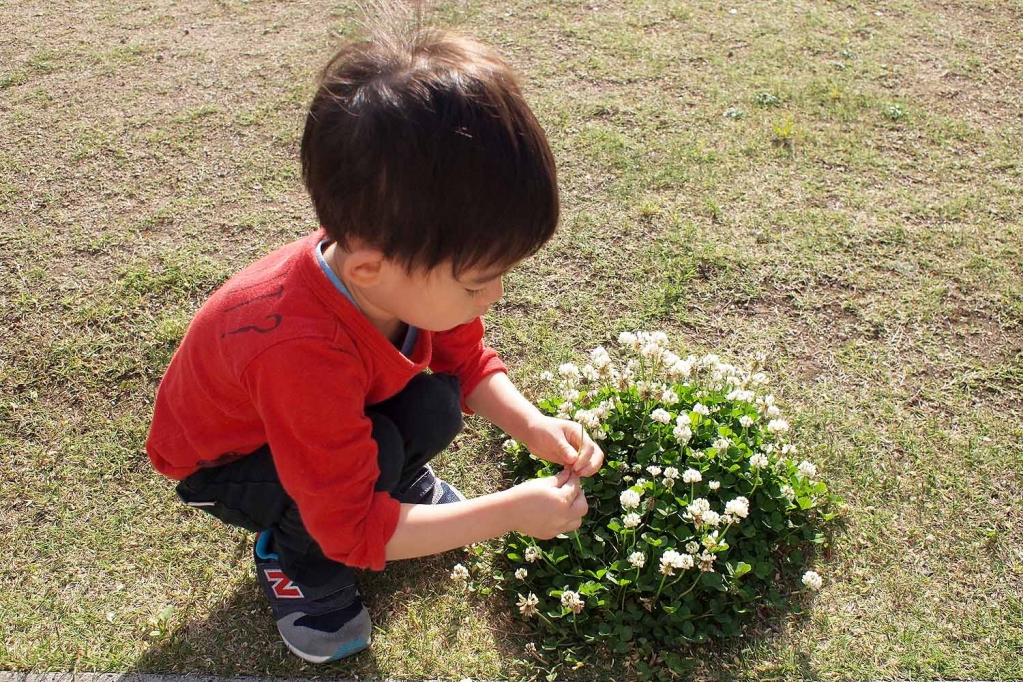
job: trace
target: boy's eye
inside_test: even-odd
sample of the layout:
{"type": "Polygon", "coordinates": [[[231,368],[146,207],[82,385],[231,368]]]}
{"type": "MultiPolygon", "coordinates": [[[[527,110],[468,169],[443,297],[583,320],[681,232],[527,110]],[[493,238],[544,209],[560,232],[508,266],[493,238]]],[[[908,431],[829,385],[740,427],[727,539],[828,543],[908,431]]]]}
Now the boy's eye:
{"type": "Polygon", "coordinates": [[[470,297],[476,297],[482,294],[484,290],[483,288],[479,289],[468,289],[467,287],[466,291],[470,297]]]}

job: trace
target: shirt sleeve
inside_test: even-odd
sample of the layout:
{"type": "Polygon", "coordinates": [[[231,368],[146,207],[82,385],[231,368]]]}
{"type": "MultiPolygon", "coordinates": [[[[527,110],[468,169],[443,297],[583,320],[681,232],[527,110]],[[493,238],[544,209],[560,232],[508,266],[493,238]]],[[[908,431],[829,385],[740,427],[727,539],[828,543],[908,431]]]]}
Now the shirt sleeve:
{"type": "Polygon", "coordinates": [[[386,545],[397,527],[401,504],[387,493],[373,490],[380,475],[376,443],[372,438],[372,425],[365,413],[365,389],[367,378],[358,358],[316,339],[283,342],[264,351],[245,369],[242,379],[264,424],[266,436],[281,483],[296,504],[303,523],[328,558],[353,567],[383,570],[386,558],[386,545]]]}
{"type": "Polygon", "coordinates": [[[480,317],[475,320],[447,331],[435,333],[433,339],[433,354],[429,364],[431,370],[438,373],[454,374],[460,379],[462,394],[462,410],[467,414],[473,413],[466,403],[466,399],[486,376],[498,372],[507,372],[507,368],[496,352],[483,343],[484,326],[480,317]]]}

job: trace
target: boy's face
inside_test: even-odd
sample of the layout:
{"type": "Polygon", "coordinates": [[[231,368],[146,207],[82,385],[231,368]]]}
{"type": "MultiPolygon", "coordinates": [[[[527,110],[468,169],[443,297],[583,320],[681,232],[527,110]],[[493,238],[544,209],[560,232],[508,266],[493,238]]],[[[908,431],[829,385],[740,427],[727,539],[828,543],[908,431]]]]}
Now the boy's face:
{"type": "Polygon", "coordinates": [[[503,295],[503,276],[510,267],[471,268],[456,276],[449,265],[443,264],[429,271],[415,270],[410,275],[402,265],[385,261],[378,284],[369,293],[376,306],[411,326],[430,331],[445,331],[484,315],[503,295]]]}

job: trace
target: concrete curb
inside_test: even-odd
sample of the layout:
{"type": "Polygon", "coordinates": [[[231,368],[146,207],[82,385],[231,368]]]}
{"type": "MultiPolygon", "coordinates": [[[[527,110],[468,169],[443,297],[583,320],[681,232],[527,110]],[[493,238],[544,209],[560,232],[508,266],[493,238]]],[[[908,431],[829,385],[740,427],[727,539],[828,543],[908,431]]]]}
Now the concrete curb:
{"type": "MultiPolygon", "coordinates": [[[[134,673],[72,673],[68,672],[48,673],[32,673],[0,672],[0,682],[281,682],[287,678],[275,678],[242,676],[222,677],[203,675],[158,674],[134,673]]],[[[354,682],[356,681],[340,678],[332,678],[330,682],[354,682]]],[[[287,682],[313,682],[305,679],[292,679],[287,682]]],[[[397,680],[381,680],[376,682],[401,682],[397,680]]],[[[369,680],[362,680],[358,682],[375,682],[369,680]]]]}

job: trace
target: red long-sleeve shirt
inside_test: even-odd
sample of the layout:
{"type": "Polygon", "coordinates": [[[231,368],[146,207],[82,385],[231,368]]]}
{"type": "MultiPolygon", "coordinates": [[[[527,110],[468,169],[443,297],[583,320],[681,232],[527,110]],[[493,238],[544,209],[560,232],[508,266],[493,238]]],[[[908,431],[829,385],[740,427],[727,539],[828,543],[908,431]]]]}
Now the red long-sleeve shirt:
{"type": "Polygon", "coordinates": [[[486,375],[506,369],[497,354],[483,343],[483,322],[478,319],[441,334],[420,330],[410,358],[402,355],[332,283],[318,266],[314,250],[324,235],[320,230],[274,252],[235,275],[202,306],[173,357],[159,388],[146,450],[156,470],[181,481],[200,468],[220,464],[269,444],[282,485],[295,501],[306,528],[329,558],[357,567],[383,569],[385,548],[397,525],[401,505],[387,493],[373,491],[379,475],[376,446],[364,408],[394,396],[425,368],[459,376],[464,400],[486,375]]]}

